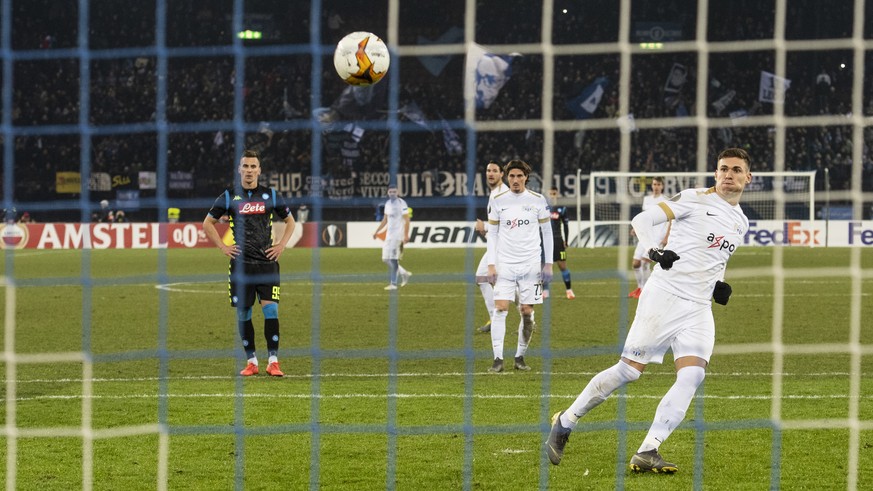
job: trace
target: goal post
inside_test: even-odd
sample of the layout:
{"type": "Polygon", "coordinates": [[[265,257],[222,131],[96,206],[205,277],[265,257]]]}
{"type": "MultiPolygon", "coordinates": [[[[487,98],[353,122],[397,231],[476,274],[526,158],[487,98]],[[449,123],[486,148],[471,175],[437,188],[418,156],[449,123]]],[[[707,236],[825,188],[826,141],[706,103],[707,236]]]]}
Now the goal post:
{"type": "MultiPolygon", "coordinates": [[[[664,180],[664,196],[671,197],[685,189],[713,187],[715,183],[714,172],[592,172],[588,177],[587,191],[577,195],[578,225],[577,246],[589,248],[632,244],[630,221],[642,208],[643,199],[650,191],[653,178],[660,177],[664,180]],[[588,224],[583,222],[583,216],[588,218],[588,224]],[[587,213],[582,209],[587,205],[587,213]]],[[[796,220],[802,229],[812,230],[815,222],[815,171],[786,171],[782,172],[753,172],[752,182],[744,190],[741,206],[750,221],[777,221],[796,220]]]]}

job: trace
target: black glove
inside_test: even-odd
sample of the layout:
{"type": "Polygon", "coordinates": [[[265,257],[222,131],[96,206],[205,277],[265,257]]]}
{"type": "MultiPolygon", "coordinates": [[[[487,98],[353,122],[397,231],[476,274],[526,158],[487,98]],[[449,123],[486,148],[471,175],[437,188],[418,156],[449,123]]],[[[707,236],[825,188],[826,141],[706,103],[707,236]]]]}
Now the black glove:
{"type": "Polygon", "coordinates": [[[715,302],[722,305],[726,305],[727,304],[732,293],[732,288],[727,282],[717,281],[712,295],[715,302]]]}
{"type": "Polygon", "coordinates": [[[670,250],[653,249],[655,248],[649,250],[648,256],[651,260],[660,264],[663,270],[669,270],[675,261],[679,260],[681,258],[674,252],[670,250]]]}

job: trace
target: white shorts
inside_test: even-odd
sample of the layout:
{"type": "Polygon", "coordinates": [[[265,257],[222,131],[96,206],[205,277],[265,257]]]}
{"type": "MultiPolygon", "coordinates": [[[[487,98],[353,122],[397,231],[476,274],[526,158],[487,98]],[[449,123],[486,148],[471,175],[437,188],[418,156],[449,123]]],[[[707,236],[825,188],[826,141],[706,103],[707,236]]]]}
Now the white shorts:
{"type": "Polygon", "coordinates": [[[516,291],[518,294],[517,303],[521,305],[543,304],[542,292],[543,288],[541,279],[542,267],[541,263],[539,259],[528,263],[508,265],[497,264],[497,280],[494,286],[494,300],[501,300],[516,301],[516,291]]]}
{"type": "Polygon", "coordinates": [[[681,298],[650,283],[642,291],[635,316],[623,348],[622,356],[642,364],[661,363],[668,348],[672,349],[674,360],[686,356],[693,356],[709,361],[713,351],[715,327],[710,303],[700,303],[681,298]]]}
{"type": "Polygon", "coordinates": [[[382,261],[393,260],[399,260],[401,253],[400,248],[402,241],[398,240],[386,240],[383,245],[382,252],[382,261]]]}

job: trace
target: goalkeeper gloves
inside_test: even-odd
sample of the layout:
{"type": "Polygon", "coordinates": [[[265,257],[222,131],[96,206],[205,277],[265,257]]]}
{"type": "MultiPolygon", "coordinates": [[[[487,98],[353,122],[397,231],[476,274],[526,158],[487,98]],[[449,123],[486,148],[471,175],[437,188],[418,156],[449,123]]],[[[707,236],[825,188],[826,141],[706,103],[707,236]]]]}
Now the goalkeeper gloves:
{"type": "Polygon", "coordinates": [[[663,270],[669,270],[675,261],[679,260],[681,258],[673,251],[653,248],[649,250],[648,256],[653,261],[658,263],[663,270]]]}
{"type": "Polygon", "coordinates": [[[723,305],[727,304],[732,293],[732,288],[727,282],[717,281],[713,293],[713,298],[716,303],[723,305]]]}

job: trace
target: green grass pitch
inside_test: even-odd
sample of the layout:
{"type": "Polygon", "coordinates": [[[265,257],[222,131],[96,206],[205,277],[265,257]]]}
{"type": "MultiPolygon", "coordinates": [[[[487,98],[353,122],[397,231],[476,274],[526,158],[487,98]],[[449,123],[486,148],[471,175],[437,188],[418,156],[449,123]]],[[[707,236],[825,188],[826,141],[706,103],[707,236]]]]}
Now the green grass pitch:
{"type": "MultiPolygon", "coordinates": [[[[567,300],[558,274],[550,298],[537,312],[538,329],[526,358],[533,371],[490,375],[490,337],[474,331],[487,319],[478,289],[467,281],[483,250],[408,249],[402,264],[414,273],[409,285],[394,293],[385,292],[386,269],[377,250],[287,250],[282,257],[281,360],[286,378],[234,376],[243,366],[233,313],[226,300],[226,260],[215,250],[18,251],[6,254],[1,267],[17,288],[5,288],[4,316],[13,300],[15,312],[5,320],[4,441],[0,473],[18,489],[76,489],[91,481],[94,489],[155,489],[165,475],[168,489],[618,489],[735,489],[837,489],[873,487],[873,355],[872,250],[740,248],[726,275],[735,292],[728,306],[713,305],[718,340],[707,378],[682,424],[660,450],[681,469],[676,475],[634,475],[626,463],[642,440],[659,399],[672,383],[672,362],[650,366],[644,376],[594,410],[572,435],[561,466],[550,466],[541,451],[551,413],[567,407],[594,373],[614,363],[635,307],[618,267],[630,264],[616,249],[570,250],[575,300],[567,300]],[[776,340],[787,346],[781,357],[772,353],[776,340]],[[858,457],[857,475],[849,471],[852,453],[858,457]],[[93,364],[77,359],[86,350],[93,364]],[[860,330],[851,328],[860,315],[860,330]],[[784,283],[773,279],[784,271],[784,283]]],[[[505,350],[509,362],[515,349],[517,314],[510,312],[505,350]]],[[[256,309],[254,319],[263,364],[262,314],[256,309]]]]}

